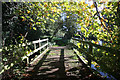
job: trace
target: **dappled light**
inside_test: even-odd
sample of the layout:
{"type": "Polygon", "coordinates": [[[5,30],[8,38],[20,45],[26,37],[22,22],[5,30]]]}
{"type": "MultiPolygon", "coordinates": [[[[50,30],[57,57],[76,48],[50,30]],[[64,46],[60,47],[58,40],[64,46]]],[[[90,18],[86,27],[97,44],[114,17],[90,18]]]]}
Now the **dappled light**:
{"type": "Polygon", "coordinates": [[[69,1],[51,1],[47,2],[43,1],[39,2],[2,2],[2,49],[0,49],[0,54],[2,62],[0,65],[2,65],[2,69],[0,72],[2,75],[2,80],[35,80],[33,79],[40,80],[59,80],[63,79],[68,80],[105,80],[109,79],[118,80],[120,79],[120,21],[120,1],[112,2],[94,1],[69,1]]]}

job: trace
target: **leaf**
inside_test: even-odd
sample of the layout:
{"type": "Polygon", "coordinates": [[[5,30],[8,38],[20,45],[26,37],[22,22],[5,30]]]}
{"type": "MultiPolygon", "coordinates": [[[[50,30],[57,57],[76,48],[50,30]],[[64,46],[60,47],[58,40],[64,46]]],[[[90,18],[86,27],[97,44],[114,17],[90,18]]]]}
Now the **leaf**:
{"type": "Polygon", "coordinates": [[[94,5],[94,4],[89,7],[93,8],[96,7],[94,5]]]}
{"type": "Polygon", "coordinates": [[[81,43],[77,43],[78,48],[80,48],[81,43]]]}
{"type": "Polygon", "coordinates": [[[51,19],[49,19],[53,22],[55,22],[55,20],[51,19]]]}
{"type": "Polygon", "coordinates": [[[27,11],[28,15],[30,12],[28,9],[27,11]]]}
{"type": "Polygon", "coordinates": [[[25,19],[25,17],[23,16],[20,17],[23,19],[25,19]]]}
{"type": "Polygon", "coordinates": [[[46,23],[46,20],[43,22],[46,23]]]}
{"type": "Polygon", "coordinates": [[[86,29],[82,27],[81,28],[81,32],[86,31],[86,29]]]}
{"type": "Polygon", "coordinates": [[[37,28],[33,27],[34,30],[37,30],[35,29],[37,28]]]}
{"type": "Polygon", "coordinates": [[[33,22],[34,22],[33,19],[29,19],[33,22]]]}
{"type": "Polygon", "coordinates": [[[30,16],[25,16],[28,18],[30,18],[30,16]]]}
{"type": "Polygon", "coordinates": [[[105,54],[108,55],[108,53],[105,54]]]}
{"type": "Polygon", "coordinates": [[[69,16],[66,17],[69,18],[69,16]]]}
{"type": "Polygon", "coordinates": [[[50,16],[50,14],[47,14],[47,16],[50,16]]]}
{"type": "Polygon", "coordinates": [[[117,56],[115,54],[112,56],[117,56]]]}

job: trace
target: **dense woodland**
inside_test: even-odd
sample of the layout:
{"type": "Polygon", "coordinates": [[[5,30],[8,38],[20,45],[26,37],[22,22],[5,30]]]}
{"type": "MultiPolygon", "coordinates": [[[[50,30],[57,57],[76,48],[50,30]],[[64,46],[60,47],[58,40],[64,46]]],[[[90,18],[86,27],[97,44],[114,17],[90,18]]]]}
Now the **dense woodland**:
{"type": "MultiPolygon", "coordinates": [[[[54,42],[58,42],[55,45],[63,46],[68,44],[72,38],[77,38],[80,40],[90,42],[94,44],[99,45],[99,42],[102,41],[102,46],[105,47],[109,47],[103,50],[95,48],[94,47],[94,52],[92,56],[97,62],[99,64],[102,71],[114,76],[116,79],[120,79],[120,2],[92,2],[92,4],[89,4],[85,2],[70,2],[65,1],[67,2],[3,2],[2,5],[2,40],[3,49],[2,47],[3,62],[2,64],[10,66],[11,64],[9,63],[17,63],[18,65],[18,69],[21,69],[21,72],[23,67],[21,60],[21,57],[25,55],[27,51],[31,51],[28,46],[24,47],[18,45],[21,44],[36,40],[40,38],[40,39],[49,38],[50,45],[54,45],[54,42]]],[[[82,48],[79,45],[82,43],[78,43],[78,48],[82,48]]],[[[17,73],[12,71],[11,71],[10,75],[11,74],[17,73]]]]}

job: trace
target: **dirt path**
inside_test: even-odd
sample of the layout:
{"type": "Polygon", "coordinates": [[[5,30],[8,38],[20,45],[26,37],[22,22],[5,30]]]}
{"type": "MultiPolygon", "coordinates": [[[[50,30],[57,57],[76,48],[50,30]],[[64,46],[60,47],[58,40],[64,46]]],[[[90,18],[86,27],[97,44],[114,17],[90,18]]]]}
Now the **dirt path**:
{"type": "Polygon", "coordinates": [[[92,79],[90,80],[96,79],[100,80],[103,78],[100,78],[100,77],[93,74],[92,73],[89,69],[84,66],[85,65],[80,62],[79,61],[77,58],[76,54],[73,54],[75,53],[71,50],[66,49],[66,47],[57,47],[55,48],[51,48],[51,51],[43,56],[40,60],[37,65],[32,66],[28,68],[27,73],[31,76],[27,77],[26,77],[22,79],[38,80],[62,80],[63,77],[64,79],[65,80],[81,80],[90,79],[88,80],[92,79]]]}

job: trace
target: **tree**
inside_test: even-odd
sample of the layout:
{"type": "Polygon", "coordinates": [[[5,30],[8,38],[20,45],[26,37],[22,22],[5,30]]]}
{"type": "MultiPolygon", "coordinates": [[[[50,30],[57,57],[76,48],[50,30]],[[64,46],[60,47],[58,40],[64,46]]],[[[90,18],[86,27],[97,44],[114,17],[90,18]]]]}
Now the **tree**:
{"type": "Polygon", "coordinates": [[[115,76],[120,74],[118,71],[120,70],[119,65],[120,67],[120,58],[119,54],[120,46],[120,23],[119,25],[120,17],[120,2],[106,2],[108,3],[102,2],[96,2],[94,1],[92,5],[90,5],[85,2],[69,2],[65,1],[67,2],[36,2],[16,3],[3,3],[3,12],[2,10],[3,19],[2,24],[3,22],[3,42],[5,46],[9,47],[9,45],[12,45],[11,49],[13,50],[9,49],[8,50],[4,49],[4,53],[8,53],[7,52],[11,53],[13,52],[15,48],[15,44],[25,43],[28,39],[30,41],[38,39],[39,37],[46,36],[53,36],[51,37],[52,39],[57,32],[62,32],[65,34],[64,39],[69,39],[74,35],[76,35],[77,29],[80,29],[80,33],[81,38],[80,39],[89,41],[93,43],[98,44],[98,42],[102,40],[103,41],[102,45],[105,46],[109,47],[116,50],[118,52],[114,53],[115,52],[110,52],[100,51],[100,57],[98,53],[98,55],[93,54],[93,56],[97,57],[98,62],[101,66],[101,69],[113,75],[117,78],[120,78],[117,76],[115,76]],[[64,14],[65,20],[61,20],[62,15],[60,14],[64,14]],[[104,6],[104,8],[100,10],[98,9],[102,6],[104,6]],[[78,24],[81,27],[77,27],[78,24]]]}

